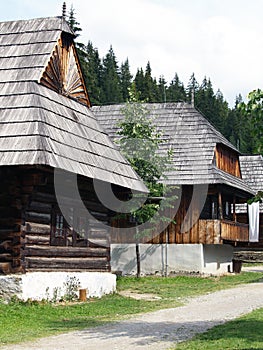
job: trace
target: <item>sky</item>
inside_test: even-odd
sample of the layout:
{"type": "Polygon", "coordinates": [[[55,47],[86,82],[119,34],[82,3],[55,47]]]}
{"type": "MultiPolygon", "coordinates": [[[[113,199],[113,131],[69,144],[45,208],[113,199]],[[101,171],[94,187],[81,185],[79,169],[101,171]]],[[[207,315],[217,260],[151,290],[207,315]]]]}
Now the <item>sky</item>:
{"type": "MultiPolygon", "coordinates": [[[[76,17],[82,29],[81,35],[77,40],[85,44],[90,40],[98,50],[101,57],[105,56],[111,45],[118,61],[119,67],[128,57],[131,72],[134,76],[138,68],[145,68],[149,60],[152,70],[152,76],[158,80],[162,75],[169,85],[176,72],[186,87],[192,72],[200,84],[204,77],[210,78],[215,92],[220,89],[230,106],[234,105],[236,96],[240,93],[245,101],[247,95],[252,89],[263,88],[263,0],[94,0],[72,0],[67,2],[67,11],[73,5],[76,17]]],[[[0,16],[0,21],[26,19],[61,15],[63,1],[57,0],[0,0],[1,7],[0,16]]]]}

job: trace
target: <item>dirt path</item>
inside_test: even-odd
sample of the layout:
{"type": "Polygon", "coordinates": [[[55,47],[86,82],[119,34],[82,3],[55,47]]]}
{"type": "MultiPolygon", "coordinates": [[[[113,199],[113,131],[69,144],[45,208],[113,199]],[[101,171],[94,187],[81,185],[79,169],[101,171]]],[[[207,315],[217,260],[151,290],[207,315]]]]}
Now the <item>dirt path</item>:
{"type": "Polygon", "coordinates": [[[136,349],[141,350],[158,350],[167,349],[177,342],[191,338],[197,333],[202,332],[216,325],[235,318],[263,306],[263,282],[243,285],[233,289],[220,291],[206,295],[190,299],[186,306],[170,309],[162,310],[137,316],[125,321],[115,323],[95,328],[72,332],[56,336],[41,339],[35,342],[26,343],[0,348],[4,350],[29,350],[33,349],[42,350],[85,350],[132,350],[136,349]]]}

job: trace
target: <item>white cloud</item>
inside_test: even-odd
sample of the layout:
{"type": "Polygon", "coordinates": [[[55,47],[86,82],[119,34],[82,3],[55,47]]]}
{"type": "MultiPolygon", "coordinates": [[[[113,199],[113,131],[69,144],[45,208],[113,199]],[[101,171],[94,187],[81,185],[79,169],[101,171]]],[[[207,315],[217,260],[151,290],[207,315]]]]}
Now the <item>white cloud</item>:
{"type": "MultiPolygon", "coordinates": [[[[146,64],[150,61],[153,75],[158,79],[161,74],[169,83],[176,72],[186,85],[193,71],[199,82],[206,76],[211,78],[215,92],[219,87],[227,99],[232,105],[236,95],[241,92],[245,96],[252,89],[262,87],[263,35],[262,16],[263,4],[262,0],[253,0],[253,3],[246,0],[146,0],[72,0],[76,12],[76,16],[83,30],[80,40],[86,44],[89,39],[98,48],[100,55],[105,56],[111,44],[120,64],[128,57],[133,75],[139,67],[145,68],[146,64]]],[[[46,0],[42,2],[38,2],[31,0],[8,0],[3,7],[0,16],[1,20],[60,15],[63,1],[59,0],[46,0]]],[[[68,10],[72,3],[68,2],[68,10]]]]}

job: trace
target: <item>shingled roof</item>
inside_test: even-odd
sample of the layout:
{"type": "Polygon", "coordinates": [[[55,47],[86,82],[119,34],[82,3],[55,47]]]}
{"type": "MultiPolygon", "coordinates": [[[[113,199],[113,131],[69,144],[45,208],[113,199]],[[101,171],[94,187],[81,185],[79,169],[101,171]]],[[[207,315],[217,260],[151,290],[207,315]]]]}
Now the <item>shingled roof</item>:
{"type": "MultiPolygon", "coordinates": [[[[161,146],[161,152],[166,149],[171,147],[174,152],[173,167],[167,174],[167,179],[163,181],[172,185],[214,184],[223,184],[231,186],[248,193],[254,193],[248,185],[241,179],[231,175],[217,168],[214,164],[214,153],[217,144],[222,144],[231,149],[235,152],[239,153],[237,149],[217,130],[210,124],[206,118],[191,105],[186,103],[154,103],[150,104],[144,104],[149,112],[149,117],[153,119],[154,123],[159,129],[163,131],[163,137],[167,142],[161,146]]],[[[92,110],[98,120],[112,138],[118,137],[117,133],[118,123],[123,117],[121,110],[125,105],[109,105],[107,106],[93,106],[92,110]]]]}
{"type": "MultiPolygon", "coordinates": [[[[251,156],[245,155],[247,156],[240,156],[240,165],[242,176],[244,180],[251,188],[257,192],[259,191],[263,191],[263,159],[262,155],[249,155],[251,156]]],[[[263,214],[263,203],[260,203],[260,210],[263,214]]]]}
{"type": "Polygon", "coordinates": [[[144,185],[101,127],[89,108],[90,103],[81,72],[73,40],[74,34],[63,17],[53,17],[0,23],[0,165],[46,165],[137,190],[147,191],[144,185]]]}

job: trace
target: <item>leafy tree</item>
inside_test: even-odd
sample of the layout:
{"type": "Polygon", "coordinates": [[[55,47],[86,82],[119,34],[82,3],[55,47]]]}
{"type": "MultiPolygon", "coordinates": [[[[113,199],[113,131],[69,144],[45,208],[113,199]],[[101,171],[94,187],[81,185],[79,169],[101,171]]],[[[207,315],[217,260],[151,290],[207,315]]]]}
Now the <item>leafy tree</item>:
{"type": "MultiPolygon", "coordinates": [[[[172,150],[168,150],[166,154],[159,154],[158,152],[160,145],[165,142],[162,137],[162,133],[157,129],[149,115],[149,111],[144,103],[138,101],[138,94],[134,91],[135,83],[130,91],[130,98],[122,110],[124,118],[118,125],[120,129],[118,133],[120,136],[118,143],[121,151],[133,168],[143,180],[150,191],[149,196],[149,200],[141,207],[131,212],[137,223],[141,224],[153,220],[157,226],[161,222],[171,222],[171,218],[165,214],[165,210],[172,207],[172,203],[174,203],[175,197],[168,194],[168,187],[159,182],[165,176],[165,172],[171,165],[173,153],[172,150]],[[159,198],[164,197],[162,205],[159,201],[152,201],[153,198],[159,198]]],[[[140,275],[139,261],[137,260],[137,276],[140,275]]],[[[146,229],[141,234],[148,235],[150,230],[146,229]]],[[[139,246],[137,241],[136,248],[138,258],[139,246]]]]}
{"type": "Polygon", "coordinates": [[[245,116],[251,121],[253,128],[252,132],[255,137],[255,143],[253,151],[256,153],[260,153],[263,154],[263,90],[258,89],[251,91],[248,95],[248,103],[242,102],[240,103],[239,107],[243,114],[245,116]]]}

